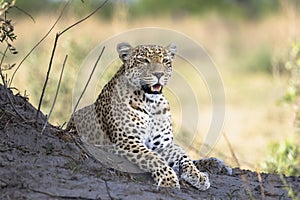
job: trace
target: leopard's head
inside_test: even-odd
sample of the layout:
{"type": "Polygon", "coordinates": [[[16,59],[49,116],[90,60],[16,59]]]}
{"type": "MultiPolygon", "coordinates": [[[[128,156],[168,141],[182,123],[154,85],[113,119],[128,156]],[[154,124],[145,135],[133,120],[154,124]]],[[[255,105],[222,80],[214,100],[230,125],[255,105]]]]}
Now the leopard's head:
{"type": "Polygon", "coordinates": [[[125,77],[128,79],[129,83],[136,87],[145,91],[145,93],[152,94],[160,94],[163,88],[167,83],[170,78],[172,70],[172,64],[176,50],[176,45],[172,43],[166,47],[155,45],[140,45],[133,47],[127,43],[121,43],[117,45],[117,49],[119,56],[123,63],[123,67],[125,68],[125,77]]]}

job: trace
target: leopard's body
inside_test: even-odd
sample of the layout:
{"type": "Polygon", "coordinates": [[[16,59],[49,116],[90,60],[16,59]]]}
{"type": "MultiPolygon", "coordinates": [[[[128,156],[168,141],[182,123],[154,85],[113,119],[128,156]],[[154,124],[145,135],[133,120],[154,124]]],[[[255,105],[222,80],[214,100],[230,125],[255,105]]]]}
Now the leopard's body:
{"type": "MultiPolygon", "coordinates": [[[[156,183],[160,186],[179,188],[179,178],[183,179],[195,187],[201,190],[206,190],[211,186],[207,174],[197,170],[203,166],[201,161],[192,161],[181,147],[177,145],[173,142],[173,133],[169,103],[162,93],[162,89],[167,83],[171,76],[172,68],[172,64],[176,50],[176,46],[173,43],[166,47],[155,45],[140,45],[133,48],[127,43],[122,43],[117,46],[118,53],[123,63],[120,69],[102,90],[95,103],[91,105],[79,110],[73,114],[69,123],[68,129],[73,129],[86,138],[88,142],[100,145],[112,145],[115,153],[124,157],[144,170],[151,173],[156,183]]],[[[220,160],[215,161],[205,160],[206,165],[210,162],[216,163],[220,160]]],[[[217,166],[222,168],[226,167],[222,162],[217,166]]]]}

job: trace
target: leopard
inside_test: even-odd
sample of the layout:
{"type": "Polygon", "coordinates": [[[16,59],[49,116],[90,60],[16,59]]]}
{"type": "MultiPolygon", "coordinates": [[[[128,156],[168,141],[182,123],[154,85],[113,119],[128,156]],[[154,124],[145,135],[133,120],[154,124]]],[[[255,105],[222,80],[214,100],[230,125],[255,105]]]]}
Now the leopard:
{"type": "Polygon", "coordinates": [[[132,47],[129,43],[124,42],[117,44],[117,51],[122,64],[119,69],[113,77],[103,88],[95,102],[73,113],[66,129],[75,131],[81,136],[85,138],[89,143],[100,146],[110,146],[111,151],[120,156],[125,158],[130,162],[136,165],[141,169],[151,174],[155,183],[158,187],[180,188],[180,179],[201,191],[207,190],[210,186],[209,173],[223,173],[231,174],[231,168],[226,165],[222,160],[215,158],[209,158],[197,160],[192,160],[185,151],[185,150],[174,142],[170,104],[162,92],[171,77],[173,67],[173,63],[177,49],[176,44],[171,43],[167,46],[148,44],[132,47]]]}

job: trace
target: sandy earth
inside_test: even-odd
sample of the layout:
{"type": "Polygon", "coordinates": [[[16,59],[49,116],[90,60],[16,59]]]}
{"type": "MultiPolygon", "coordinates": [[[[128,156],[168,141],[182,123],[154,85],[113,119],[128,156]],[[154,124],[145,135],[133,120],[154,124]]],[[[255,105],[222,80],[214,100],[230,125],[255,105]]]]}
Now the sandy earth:
{"type": "Polygon", "coordinates": [[[132,174],[122,173],[110,168],[106,168],[102,163],[87,155],[85,151],[66,133],[56,127],[49,125],[41,135],[41,131],[46,119],[42,112],[36,124],[34,121],[36,114],[36,109],[24,98],[18,95],[13,95],[11,91],[6,89],[0,84],[0,199],[144,199],[238,199],[289,199],[287,192],[286,185],[292,187],[294,192],[298,192],[298,199],[300,196],[300,177],[284,177],[285,183],[282,180],[279,175],[269,174],[258,174],[253,172],[237,169],[233,169],[233,176],[210,174],[211,184],[211,188],[203,192],[197,190],[188,185],[183,183],[180,190],[174,189],[156,188],[148,174],[132,174]]]}

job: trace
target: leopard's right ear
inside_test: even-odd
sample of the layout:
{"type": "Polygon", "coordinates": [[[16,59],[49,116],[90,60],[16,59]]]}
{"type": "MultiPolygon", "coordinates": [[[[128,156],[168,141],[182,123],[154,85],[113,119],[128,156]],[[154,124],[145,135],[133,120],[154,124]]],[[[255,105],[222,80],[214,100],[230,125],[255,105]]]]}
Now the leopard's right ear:
{"type": "Polygon", "coordinates": [[[129,57],[132,51],[132,47],[129,43],[121,42],[123,43],[119,43],[117,46],[117,50],[120,58],[124,63],[127,59],[128,60],[129,57]]]}

